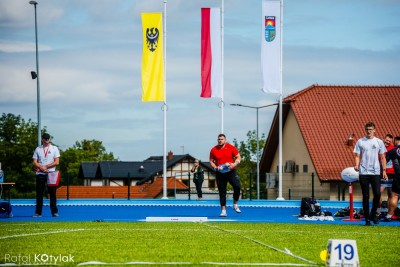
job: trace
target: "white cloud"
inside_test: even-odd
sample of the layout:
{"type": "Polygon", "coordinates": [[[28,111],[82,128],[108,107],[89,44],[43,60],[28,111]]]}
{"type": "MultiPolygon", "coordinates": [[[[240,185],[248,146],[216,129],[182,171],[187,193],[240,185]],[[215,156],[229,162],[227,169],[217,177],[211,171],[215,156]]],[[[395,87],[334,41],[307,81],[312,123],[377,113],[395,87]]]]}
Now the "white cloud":
{"type": "MultiPolygon", "coordinates": [[[[164,11],[163,2],[158,0],[122,1],[99,1],[81,0],[59,1],[41,0],[38,7],[40,76],[42,117],[42,122],[52,134],[56,143],[64,150],[83,138],[101,140],[107,149],[123,160],[142,160],[151,155],[161,155],[163,151],[163,114],[160,102],[141,103],[141,63],[142,41],[140,12],[164,11]]],[[[315,83],[324,84],[400,84],[400,78],[397,72],[400,66],[399,11],[397,3],[388,1],[372,10],[371,6],[377,7],[373,1],[309,1],[285,1],[284,26],[284,94],[288,95],[315,83]],[[379,25],[368,24],[366,19],[371,12],[380,18],[379,25]],[[381,34],[371,40],[371,29],[381,34]]],[[[217,99],[200,99],[200,7],[218,6],[219,1],[197,1],[175,0],[167,3],[167,98],[168,102],[167,123],[167,150],[172,150],[175,154],[188,153],[207,161],[209,151],[220,131],[221,114],[217,99]]],[[[261,91],[260,50],[259,1],[225,0],[225,89],[224,128],[229,140],[245,140],[247,132],[256,128],[256,114],[254,109],[234,107],[228,104],[237,103],[253,106],[268,105],[277,101],[277,94],[266,94],[261,91]]],[[[19,114],[36,122],[36,81],[31,79],[30,71],[35,70],[34,19],[33,7],[24,0],[0,1],[0,91],[0,112],[19,114]]],[[[260,135],[268,132],[276,107],[260,109],[259,116],[260,135]]]]}

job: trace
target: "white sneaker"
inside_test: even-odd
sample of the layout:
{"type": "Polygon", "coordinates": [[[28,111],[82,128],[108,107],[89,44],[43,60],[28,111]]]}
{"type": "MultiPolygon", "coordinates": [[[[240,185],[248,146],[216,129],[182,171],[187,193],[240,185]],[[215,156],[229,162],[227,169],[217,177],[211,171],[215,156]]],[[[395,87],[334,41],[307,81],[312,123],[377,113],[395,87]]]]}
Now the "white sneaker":
{"type": "Polygon", "coordinates": [[[235,204],[233,206],[233,211],[234,209],[237,213],[241,213],[241,211],[238,206],[239,205],[235,204]]]}
{"type": "Polygon", "coordinates": [[[226,210],[222,210],[219,216],[222,217],[226,217],[227,215],[226,210]]]}

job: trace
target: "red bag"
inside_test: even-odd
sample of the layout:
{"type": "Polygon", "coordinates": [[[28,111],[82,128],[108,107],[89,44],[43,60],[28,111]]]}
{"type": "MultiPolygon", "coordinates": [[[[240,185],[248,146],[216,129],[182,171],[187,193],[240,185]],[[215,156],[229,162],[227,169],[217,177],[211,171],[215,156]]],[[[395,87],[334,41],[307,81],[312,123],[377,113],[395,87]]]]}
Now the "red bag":
{"type": "Polygon", "coordinates": [[[60,173],[59,171],[55,171],[53,172],[49,172],[47,178],[47,186],[58,186],[60,181],[60,173]]]}

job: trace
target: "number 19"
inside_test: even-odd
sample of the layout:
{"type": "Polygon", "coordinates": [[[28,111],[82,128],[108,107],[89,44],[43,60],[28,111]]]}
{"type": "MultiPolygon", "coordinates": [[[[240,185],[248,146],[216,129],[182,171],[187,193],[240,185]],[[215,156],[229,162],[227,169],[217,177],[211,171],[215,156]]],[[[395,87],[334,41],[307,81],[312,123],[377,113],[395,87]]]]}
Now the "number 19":
{"type": "MultiPolygon", "coordinates": [[[[354,249],[352,245],[351,244],[347,244],[343,246],[343,250],[344,258],[345,260],[349,260],[353,259],[354,255],[354,249]]],[[[339,244],[333,249],[338,250],[338,259],[341,260],[342,260],[342,244],[339,244]]]]}

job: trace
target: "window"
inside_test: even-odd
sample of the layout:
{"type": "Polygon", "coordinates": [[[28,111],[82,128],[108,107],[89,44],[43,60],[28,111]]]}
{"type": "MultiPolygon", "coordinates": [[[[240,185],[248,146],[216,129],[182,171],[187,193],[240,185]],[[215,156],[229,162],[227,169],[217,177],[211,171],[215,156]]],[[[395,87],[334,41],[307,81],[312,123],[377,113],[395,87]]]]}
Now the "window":
{"type": "Polygon", "coordinates": [[[295,173],[296,171],[296,166],[297,166],[293,160],[287,160],[285,164],[285,168],[284,169],[285,173],[295,173]]]}
{"type": "Polygon", "coordinates": [[[277,183],[278,185],[277,178],[278,180],[278,175],[274,173],[266,173],[266,188],[269,189],[277,188],[277,183]]]}
{"type": "Polygon", "coordinates": [[[308,173],[308,165],[303,165],[303,173],[308,173]]]}

